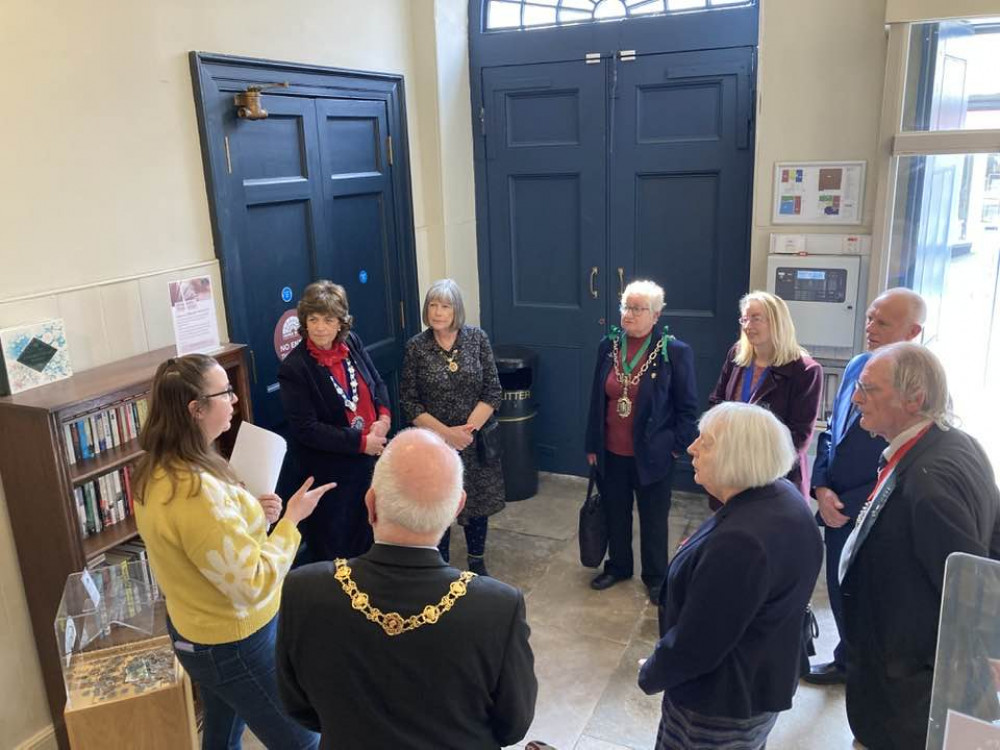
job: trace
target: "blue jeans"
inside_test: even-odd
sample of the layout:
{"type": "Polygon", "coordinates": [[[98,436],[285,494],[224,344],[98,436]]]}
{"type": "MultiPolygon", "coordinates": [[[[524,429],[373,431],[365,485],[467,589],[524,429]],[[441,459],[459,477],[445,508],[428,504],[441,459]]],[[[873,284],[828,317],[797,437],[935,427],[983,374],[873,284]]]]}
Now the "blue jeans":
{"type": "Polygon", "coordinates": [[[257,632],[242,640],[225,644],[207,645],[192,643],[177,632],[168,620],[168,628],[178,659],[198,687],[204,710],[202,750],[240,750],[243,731],[247,725],[268,750],[312,750],[319,745],[319,735],[305,729],[285,714],[278,698],[275,659],[275,641],[277,622],[277,616],[257,632]]]}

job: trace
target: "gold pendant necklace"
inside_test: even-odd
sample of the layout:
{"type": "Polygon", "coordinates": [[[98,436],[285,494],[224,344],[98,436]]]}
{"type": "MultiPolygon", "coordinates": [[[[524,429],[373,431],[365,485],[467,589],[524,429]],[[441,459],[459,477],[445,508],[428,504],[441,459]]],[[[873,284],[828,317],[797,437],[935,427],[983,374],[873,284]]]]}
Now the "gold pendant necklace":
{"type": "Polygon", "coordinates": [[[621,362],[622,356],[617,337],[613,342],[613,360],[616,379],[622,386],[622,394],[616,402],[616,413],[619,418],[624,419],[628,418],[632,413],[633,403],[628,394],[628,387],[638,384],[642,376],[648,369],[662,347],[663,342],[661,338],[640,369],[630,377],[622,373],[621,362]]]}
{"type": "Polygon", "coordinates": [[[455,359],[458,353],[458,349],[457,348],[448,354],[442,353],[442,355],[445,359],[447,363],[447,369],[452,373],[459,371],[459,363],[455,359]]]}
{"type": "Polygon", "coordinates": [[[397,612],[384,613],[379,609],[371,605],[368,594],[361,592],[351,577],[352,570],[347,564],[347,560],[339,558],[334,561],[335,567],[334,577],[339,581],[344,592],[350,598],[352,608],[362,613],[370,621],[379,625],[388,636],[395,636],[416,629],[426,624],[434,624],[453,607],[456,601],[467,593],[467,585],[477,574],[467,571],[462,572],[457,580],[450,583],[448,591],[440,600],[437,605],[426,604],[419,615],[412,615],[405,618],[397,612]]]}

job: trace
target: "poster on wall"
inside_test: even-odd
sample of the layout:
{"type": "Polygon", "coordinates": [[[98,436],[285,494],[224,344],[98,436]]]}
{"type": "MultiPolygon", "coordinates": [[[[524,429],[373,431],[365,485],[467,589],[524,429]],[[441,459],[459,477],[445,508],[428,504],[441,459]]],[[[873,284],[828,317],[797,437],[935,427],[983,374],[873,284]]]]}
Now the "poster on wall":
{"type": "Polygon", "coordinates": [[[63,319],[53,319],[34,324],[19,326],[0,330],[0,396],[15,394],[39,386],[69,377],[72,373],[63,319]]]}
{"type": "Polygon", "coordinates": [[[847,161],[843,162],[779,162],[775,164],[772,224],[861,224],[862,218],[866,161],[847,161]]]}
{"type": "Polygon", "coordinates": [[[174,332],[178,356],[193,353],[208,353],[220,348],[220,342],[212,287],[210,277],[205,276],[169,282],[169,292],[174,332]]]}

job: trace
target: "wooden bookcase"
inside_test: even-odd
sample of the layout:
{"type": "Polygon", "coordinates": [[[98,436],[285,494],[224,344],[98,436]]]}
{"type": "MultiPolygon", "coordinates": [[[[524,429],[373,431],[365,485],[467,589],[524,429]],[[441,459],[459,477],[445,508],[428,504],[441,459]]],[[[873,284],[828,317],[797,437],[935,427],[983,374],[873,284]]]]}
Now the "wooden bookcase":
{"type": "MultiPolygon", "coordinates": [[[[148,392],[157,365],[176,354],[172,346],[78,373],[68,379],[0,399],[0,471],[47,696],[60,747],[69,748],[63,716],[65,692],[53,624],[67,576],[82,569],[90,559],[137,535],[133,516],[83,539],[72,488],[135,460],[142,452],[134,440],[92,458],[69,465],[62,423],[148,392]]],[[[228,456],[240,421],[252,421],[249,378],[244,345],[229,344],[213,355],[226,370],[238,398],[231,430],[220,438],[220,450],[228,456]]]]}

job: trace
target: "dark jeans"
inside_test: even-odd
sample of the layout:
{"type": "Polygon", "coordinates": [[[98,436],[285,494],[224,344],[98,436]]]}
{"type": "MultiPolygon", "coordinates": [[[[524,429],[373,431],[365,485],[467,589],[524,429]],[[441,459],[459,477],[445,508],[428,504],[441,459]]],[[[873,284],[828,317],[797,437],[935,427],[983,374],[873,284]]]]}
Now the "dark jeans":
{"type": "Polygon", "coordinates": [[[240,750],[243,730],[248,725],[260,741],[270,750],[311,750],[318,747],[320,736],[303,728],[286,715],[279,702],[276,678],[275,643],[277,620],[277,616],[257,632],[242,640],[225,644],[207,645],[192,643],[177,632],[169,621],[168,628],[178,659],[198,687],[204,710],[202,750],[240,750]]]}
{"type": "Polygon", "coordinates": [[[853,520],[839,528],[824,527],[824,539],[826,551],[826,580],[831,608],[840,638],[833,652],[833,661],[840,668],[846,670],[847,662],[844,634],[845,632],[842,597],[839,579],[839,564],[843,548],[854,526],[853,520]]]}
{"type": "Polygon", "coordinates": [[[630,578],[634,571],[632,544],[633,503],[637,497],[640,523],[640,546],[643,582],[649,587],[661,585],[666,573],[668,558],[668,520],[671,501],[671,487],[673,467],[665,478],[645,486],[639,484],[635,459],[605,452],[605,472],[600,485],[609,533],[609,556],[604,568],[605,572],[620,578],[630,578]]]}
{"type": "MultiPolygon", "coordinates": [[[[483,557],[485,553],[485,547],[488,528],[488,516],[471,517],[464,527],[468,555],[475,557],[483,557]]],[[[450,526],[445,532],[438,546],[440,552],[445,562],[450,562],[450,526]]]]}

